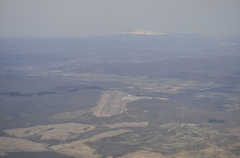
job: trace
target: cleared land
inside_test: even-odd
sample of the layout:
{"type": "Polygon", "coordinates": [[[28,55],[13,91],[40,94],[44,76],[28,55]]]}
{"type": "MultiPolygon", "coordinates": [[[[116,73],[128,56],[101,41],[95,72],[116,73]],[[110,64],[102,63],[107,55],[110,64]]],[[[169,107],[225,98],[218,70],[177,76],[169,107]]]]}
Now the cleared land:
{"type": "Polygon", "coordinates": [[[207,158],[212,157],[227,158],[231,157],[232,158],[236,158],[239,156],[231,155],[230,155],[229,151],[225,150],[221,148],[217,148],[216,146],[212,146],[208,148],[203,150],[189,151],[182,151],[176,154],[167,156],[162,154],[148,151],[144,150],[142,150],[132,153],[126,155],[120,158],[174,158],[172,157],[177,158],[207,158]]]}
{"type": "Polygon", "coordinates": [[[128,127],[146,127],[148,124],[148,122],[135,122],[129,123],[126,122],[122,123],[117,123],[115,124],[103,125],[109,127],[109,128],[113,128],[128,127]]]}
{"type": "Polygon", "coordinates": [[[28,140],[15,138],[1,137],[0,138],[0,156],[2,155],[6,155],[7,152],[18,152],[18,151],[33,152],[46,151],[49,150],[45,148],[46,146],[46,144],[44,144],[32,142],[28,140]]]}
{"type": "Polygon", "coordinates": [[[14,129],[4,130],[4,132],[11,136],[14,136],[20,138],[26,138],[34,135],[38,135],[41,136],[40,140],[48,140],[52,139],[63,140],[72,139],[76,138],[80,134],[95,129],[95,126],[88,125],[75,123],[67,123],[65,124],[56,124],[40,126],[36,126],[27,128],[20,128],[14,129]]]}
{"type": "Polygon", "coordinates": [[[94,150],[89,147],[83,144],[87,142],[92,142],[97,141],[103,138],[106,138],[116,136],[125,133],[130,132],[130,130],[120,129],[121,130],[110,131],[103,133],[101,133],[90,138],[85,139],[77,141],[74,141],[70,143],[62,144],[50,147],[50,149],[55,150],[53,151],[68,155],[73,156],[78,158],[81,157],[85,157],[94,158],[101,157],[92,153],[96,150],[94,150]]]}
{"type": "Polygon", "coordinates": [[[143,150],[142,150],[132,153],[126,155],[120,158],[171,158],[169,157],[163,156],[162,154],[158,153],[151,152],[143,150]]]}
{"type": "Polygon", "coordinates": [[[98,117],[108,117],[113,115],[120,114],[122,113],[126,106],[126,101],[128,100],[122,100],[124,99],[122,98],[127,96],[127,93],[120,91],[114,90],[116,91],[105,91],[101,97],[101,98],[100,102],[94,112],[94,115],[98,117]]]}
{"type": "MultiPolygon", "coordinates": [[[[63,144],[51,146],[49,148],[48,144],[36,143],[28,140],[16,138],[0,137],[0,155],[6,155],[6,152],[16,152],[23,151],[32,152],[53,151],[67,155],[79,158],[79,157],[83,157],[96,158],[101,156],[93,153],[96,151],[83,143],[97,141],[103,138],[107,138],[115,136],[129,132],[131,132],[130,130],[120,129],[119,130],[109,131],[95,135],[89,138],[84,139],[63,144]]],[[[39,139],[46,140],[53,139],[64,140],[68,140],[71,138],[73,138],[72,135],[78,136],[79,134],[90,130],[94,130],[95,126],[86,125],[73,123],[68,123],[66,124],[59,124],[42,126],[38,126],[26,128],[15,129],[5,130],[6,133],[13,136],[23,138],[27,138],[34,135],[39,135],[43,136],[39,139]]]]}

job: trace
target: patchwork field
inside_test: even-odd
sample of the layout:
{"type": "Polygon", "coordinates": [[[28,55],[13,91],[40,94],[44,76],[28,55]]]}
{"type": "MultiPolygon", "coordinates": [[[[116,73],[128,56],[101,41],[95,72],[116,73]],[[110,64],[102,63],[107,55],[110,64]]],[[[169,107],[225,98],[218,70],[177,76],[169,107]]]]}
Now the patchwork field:
{"type": "Polygon", "coordinates": [[[0,137],[0,156],[8,155],[7,154],[7,152],[17,152],[21,151],[28,152],[41,152],[49,150],[45,147],[47,147],[47,144],[38,143],[23,139],[14,138],[6,137],[0,137]]]}
{"type": "MultiPolygon", "coordinates": [[[[90,157],[92,158],[99,157],[99,155],[95,154],[95,150],[92,149],[83,143],[90,142],[99,141],[100,139],[105,138],[111,137],[123,134],[132,131],[123,129],[109,131],[95,135],[89,138],[84,139],[77,141],[72,141],[68,143],[57,145],[50,145],[46,143],[38,143],[31,141],[32,136],[39,136],[39,139],[43,141],[55,140],[55,139],[63,141],[72,140],[78,137],[80,133],[89,132],[92,130],[95,130],[95,126],[81,124],[73,123],[69,123],[65,124],[57,124],[42,126],[31,127],[27,128],[14,129],[4,130],[10,136],[14,136],[19,138],[0,137],[0,156],[6,155],[6,152],[18,152],[23,151],[34,152],[53,151],[67,155],[75,157],[90,157]],[[18,139],[23,138],[25,139],[18,139]]],[[[126,125],[127,127],[139,125],[143,128],[142,124],[146,125],[146,123],[131,123],[126,125]]],[[[123,125],[120,127],[124,127],[123,125]]],[[[35,137],[35,141],[37,141],[36,139],[35,137]]],[[[116,128],[119,126],[115,127],[116,128]]]]}
{"type": "Polygon", "coordinates": [[[50,139],[57,140],[62,140],[64,141],[68,139],[72,139],[76,138],[79,134],[86,132],[90,130],[94,130],[95,128],[95,126],[81,124],[73,123],[68,123],[64,124],[55,124],[42,126],[38,126],[26,128],[15,129],[5,130],[4,132],[11,136],[14,136],[20,138],[26,138],[30,137],[34,135],[36,136],[40,136],[40,139],[43,140],[52,140],[50,139]]]}

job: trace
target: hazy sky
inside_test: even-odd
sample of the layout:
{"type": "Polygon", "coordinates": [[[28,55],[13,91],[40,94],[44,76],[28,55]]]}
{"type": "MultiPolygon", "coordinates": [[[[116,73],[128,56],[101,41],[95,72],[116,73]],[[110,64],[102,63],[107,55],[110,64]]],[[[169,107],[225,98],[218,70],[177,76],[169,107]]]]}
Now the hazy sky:
{"type": "Polygon", "coordinates": [[[152,30],[162,32],[189,33],[197,33],[211,35],[225,35],[229,34],[234,35],[240,35],[240,0],[0,0],[0,37],[25,36],[83,36],[102,35],[117,34],[125,31],[128,29],[141,29],[152,30]]]}

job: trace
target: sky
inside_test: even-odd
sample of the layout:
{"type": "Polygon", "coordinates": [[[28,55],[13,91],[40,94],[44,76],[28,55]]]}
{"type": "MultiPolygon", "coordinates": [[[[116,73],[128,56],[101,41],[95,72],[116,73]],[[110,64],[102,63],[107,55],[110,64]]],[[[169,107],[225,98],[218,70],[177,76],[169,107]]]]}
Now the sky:
{"type": "Polygon", "coordinates": [[[127,30],[128,29],[138,29],[151,30],[161,32],[184,33],[195,33],[207,35],[240,35],[240,0],[0,0],[0,37],[10,37],[33,36],[50,37],[93,36],[118,34],[127,30]]]}

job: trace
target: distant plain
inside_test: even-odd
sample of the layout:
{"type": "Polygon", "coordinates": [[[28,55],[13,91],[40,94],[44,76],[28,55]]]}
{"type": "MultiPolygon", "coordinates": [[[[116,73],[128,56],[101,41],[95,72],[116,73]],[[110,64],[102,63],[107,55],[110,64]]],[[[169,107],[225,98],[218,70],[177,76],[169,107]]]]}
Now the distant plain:
{"type": "Polygon", "coordinates": [[[198,158],[207,157],[235,158],[240,156],[240,51],[240,37],[212,37],[195,34],[167,34],[165,35],[120,35],[80,38],[24,38],[0,39],[0,143],[0,158],[17,157],[59,157],[63,158],[78,157],[133,157],[194,157],[198,158]],[[97,117],[94,113],[105,93],[116,91],[136,97],[151,98],[128,101],[121,112],[113,115],[97,117]]]}

